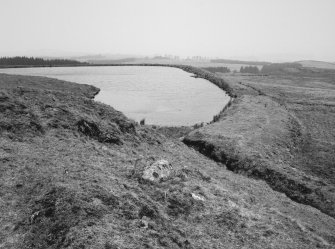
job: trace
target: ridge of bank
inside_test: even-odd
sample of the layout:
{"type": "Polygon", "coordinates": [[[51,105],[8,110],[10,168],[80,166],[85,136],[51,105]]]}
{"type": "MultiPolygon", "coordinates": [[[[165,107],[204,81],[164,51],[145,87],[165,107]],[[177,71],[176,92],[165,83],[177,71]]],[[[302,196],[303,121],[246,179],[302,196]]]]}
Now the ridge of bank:
{"type": "Polygon", "coordinates": [[[225,164],[228,169],[234,172],[265,181],[273,189],[280,192],[285,193],[288,197],[297,202],[312,206],[332,217],[335,217],[335,205],[334,186],[328,184],[318,177],[308,175],[296,168],[293,158],[298,154],[305,135],[304,129],[295,115],[291,113],[282,105],[277,102],[272,98],[257,90],[255,94],[240,93],[234,101],[229,109],[219,115],[217,122],[193,131],[184,138],[183,142],[197,150],[208,157],[214,160],[225,164]]]}

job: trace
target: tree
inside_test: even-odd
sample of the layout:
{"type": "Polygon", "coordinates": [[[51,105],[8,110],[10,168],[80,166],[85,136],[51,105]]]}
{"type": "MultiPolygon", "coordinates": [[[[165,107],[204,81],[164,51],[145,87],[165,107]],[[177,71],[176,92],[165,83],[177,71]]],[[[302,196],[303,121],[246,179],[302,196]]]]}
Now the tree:
{"type": "Polygon", "coordinates": [[[88,63],[83,63],[75,60],[59,59],[55,59],[47,60],[42,58],[26,57],[20,57],[16,56],[18,57],[1,57],[0,60],[0,66],[39,66],[68,65],[73,65],[86,64],[88,63]]]}

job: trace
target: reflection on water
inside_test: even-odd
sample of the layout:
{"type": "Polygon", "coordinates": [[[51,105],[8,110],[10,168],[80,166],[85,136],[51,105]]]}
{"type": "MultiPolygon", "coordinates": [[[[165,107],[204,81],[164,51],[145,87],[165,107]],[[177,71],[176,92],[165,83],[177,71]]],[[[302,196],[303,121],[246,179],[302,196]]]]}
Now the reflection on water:
{"type": "Polygon", "coordinates": [[[100,93],[96,96],[95,100],[105,103],[121,111],[127,116],[137,121],[145,118],[147,124],[168,125],[174,126],[181,125],[191,125],[201,122],[208,122],[212,120],[213,116],[221,110],[229,100],[229,96],[223,91],[216,86],[204,79],[189,77],[192,75],[179,69],[167,67],[120,66],[105,66],[101,67],[66,67],[44,68],[24,68],[0,69],[0,72],[7,73],[50,77],[79,83],[83,83],[93,85],[101,89],[100,93]]]}

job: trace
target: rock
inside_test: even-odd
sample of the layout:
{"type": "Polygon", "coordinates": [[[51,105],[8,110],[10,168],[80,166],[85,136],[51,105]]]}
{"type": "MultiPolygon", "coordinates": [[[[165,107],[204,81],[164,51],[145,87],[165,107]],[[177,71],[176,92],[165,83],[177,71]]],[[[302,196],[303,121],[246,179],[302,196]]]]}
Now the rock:
{"type": "Polygon", "coordinates": [[[149,218],[145,216],[143,216],[140,221],[139,223],[139,227],[143,229],[145,229],[149,228],[150,222],[150,218],[149,218]]]}
{"type": "Polygon", "coordinates": [[[173,169],[170,163],[166,160],[165,160],[162,159],[155,162],[149,166],[147,166],[144,170],[142,177],[143,179],[148,180],[154,182],[158,182],[162,180],[167,179],[171,174],[173,169]]]}
{"type": "Polygon", "coordinates": [[[199,201],[205,201],[204,197],[197,195],[193,193],[191,193],[192,198],[199,201]]]}
{"type": "Polygon", "coordinates": [[[149,224],[148,221],[144,220],[141,220],[140,223],[140,228],[147,229],[149,224]]]}

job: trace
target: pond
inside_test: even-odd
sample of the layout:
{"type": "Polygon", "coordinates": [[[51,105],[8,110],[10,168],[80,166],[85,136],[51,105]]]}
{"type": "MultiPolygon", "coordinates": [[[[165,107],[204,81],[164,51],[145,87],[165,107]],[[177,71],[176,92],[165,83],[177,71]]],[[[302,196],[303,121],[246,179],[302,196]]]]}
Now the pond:
{"type": "Polygon", "coordinates": [[[95,100],[109,105],[122,112],[128,117],[138,122],[144,118],[146,124],[151,124],[171,126],[193,125],[198,123],[211,121],[214,115],[218,114],[228,102],[230,98],[225,92],[205,79],[190,77],[193,75],[180,69],[169,67],[147,66],[87,66],[83,67],[52,67],[30,68],[16,68],[0,69],[0,73],[40,76],[44,76],[73,82],[93,85],[101,89],[100,93],[95,97],[95,100]]]}

